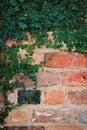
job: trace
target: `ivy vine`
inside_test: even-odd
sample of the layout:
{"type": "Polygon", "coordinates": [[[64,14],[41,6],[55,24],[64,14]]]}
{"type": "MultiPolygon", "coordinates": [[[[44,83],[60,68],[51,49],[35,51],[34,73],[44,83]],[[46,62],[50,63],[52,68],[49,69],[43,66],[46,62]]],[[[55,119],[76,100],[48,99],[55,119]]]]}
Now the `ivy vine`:
{"type": "Polygon", "coordinates": [[[27,75],[34,80],[35,85],[37,85],[37,78],[35,74],[39,69],[40,65],[34,64],[36,65],[32,65],[33,60],[32,57],[33,51],[35,46],[40,47],[44,45],[47,47],[57,48],[61,48],[63,45],[63,43],[65,43],[67,47],[68,51],[72,51],[74,48],[74,51],[81,53],[83,53],[87,55],[87,12],[86,8],[87,2],[86,0],[37,0],[0,0],[0,14],[1,12],[0,21],[0,91],[3,95],[4,99],[4,105],[0,107],[0,124],[2,125],[4,122],[4,120],[8,114],[9,111],[13,109],[13,106],[9,106],[6,93],[9,91],[13,91],[17,87],[21,87],[25,88],[24,84],[20,82],[16,81],[17,82],[11,82],[11,81],[16,74],[20,73],[24,73],[24,75],[27,75]],[[48,32],[51,32],[49,31],[53,32],[54,42],[50,40],[48,40],[48,32]],[[33,38],[35,39],[33,43],[33,44],[21,44],[21,41],[24,40],[28,41],[30,43],[33,38]],[[25,53],[26,58],[22,58],[20,54],[19,53],[20,50],[24,50],[28,53],[25,53]],[[9,39],[14,41],[16,42],[11,45],[6,44],[6,43],[9,39]],[[28,32],[31,34],[32,38],[29,39],[26,32],[28,32]]]}

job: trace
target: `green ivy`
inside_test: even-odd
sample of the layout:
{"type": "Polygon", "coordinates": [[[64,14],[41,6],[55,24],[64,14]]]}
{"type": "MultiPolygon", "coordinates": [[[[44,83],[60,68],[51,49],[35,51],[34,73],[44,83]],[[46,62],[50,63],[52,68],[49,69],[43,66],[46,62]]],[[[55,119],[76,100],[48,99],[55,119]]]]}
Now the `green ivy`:
{"type": "Polygon", "coordinates": [[[37,85],[37,78],[35,74],[39,69],[40,65],[32,65],[32,61],[33,61],[31,57],[33,53],[33,48],[36,46],[41,47],[42,45],[46,45],[46,47],[59,48],[63,47],[63,43],[65,43],[67,47],[68,51],[72,51],[74,48],[74,51],[86,54],[87,56],[87,9],[86,11],[87,0],[34,0],[0,0],[0,15],[1,13],[0,20],[0,82],[0,92],[3,94],[4,98],[4,108],[3,105],[0,109],[0,123],[2,124],[4,123],[4,119],[8,114],[8,113],[13,107],[8,104],[7,98],[6,94],[8,90],[12,91],[17,87],[21,87],[25,88],[24,84],[19,82],[10,83],[12,82],[9,81],[13,79],[13,76],[19,73],[23,73],[31,78],[35,81],[35,85],[37,85]],[[36,42],[34,44],[26,45],[22,45],[20,44],[20,40],[28,40],[27,35],[26,37],[26,32],[27,32],[31,33],[32,37],[32,38],[36,38],[36,42]],[[19,63],[19,58],[18,54],[17,54],[20,48],[24,49],[28,52],[26,55],[26,59],[24,59],[20,58],[20,62],[19,63]],[[15,39],[17,42],[17,44],[11,47],[10,47],[6,45],[6,40],[8,39],[15,39]],[[55,43],[52,43],[52,41],[48,41],[48,33],[46,33],[50,31],[54,32],[53,33],[55,43]],[[8,62],[7,63],[6,58],[8,58],[8,62]]]}

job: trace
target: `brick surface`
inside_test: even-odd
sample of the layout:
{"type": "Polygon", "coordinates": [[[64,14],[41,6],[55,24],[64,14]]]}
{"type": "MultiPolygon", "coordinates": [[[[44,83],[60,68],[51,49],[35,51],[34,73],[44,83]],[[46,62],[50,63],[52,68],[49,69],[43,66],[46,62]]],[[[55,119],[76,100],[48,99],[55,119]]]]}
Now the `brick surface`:
{"type": "Polygon", "coordinates": [[[13,82],[17,81],[22,82],[24,82],[25,86],[28,87],[33,87],[34,86],[34,82],[27,76],[26,76],[22,73],[18,73],[20,74],[16,74],[13,78],[13,82]]]}
{"type": "Polygon", "coordinates": [[[75,66],[73,67],[79,66],[79,67],[83,66],[87,66],[87,57],[85,55],[76,53],[49,53],[45,54],[46,63],[45,66],[54,68],[61,67],[66,67],[70,66],[72,67],[75,66]]]}
{"type": "Polygon", "coordinates": [[[33,60],[32,65],[37,64],[41,64],[39,63],[43,60],[42,59],[41,55],[37,54],[33,54],[32,57],[33,60]]]}
{"type": "Polygon", "coordinates": [[[74,104],[87,104],[87,90],[82,90],[84,91],[72,91],[68,93],[68,98],[69,98],[71,103],[74,104]]]}
{"type": "Polygon", "coordinates": [[[45,99],[45,103],[50,104],[59,104],[64,102],[64,91],[60,90],[49,90],[45,91],[45,95],[44,93],[45,99]]]}
{"type": "Polygon", "coordinates": [[[13,104],[15,100],[15,94],[12,92],[8,91],[7,94],[7,99],[9,104],[13,104]]]}
{"type": "Polygon", "coordinates": [[[11,121],[11,113],[7,114],[9,115],[3,120],[7,123],[10,123],[11,121]]]}
{"type": "MultiPolygon", "coordinates": [[[[49,86],[56,85],[60,83],[59,74],[59,73],[50,72],[42,71],[44,72],[39,72],[35,75],[37,75],[37,81],[38,87],[44,87],[49,86]]],[[[16,74],[16,75],[13,79],[13,81],[17,81],[24,82],[27,88],[28,87],[34,87],[34,83],[28,76],[24,76],[24,74],[20,73],[21,74],[16,74]]]]}
{"type": "Polygon", "coordinates": [[[32,121],[35,122],[73,122],[75,119],[77,115],[76,116],[76,111],[72,109],[58,109],[60,110],[56,109],[58,110],[50,109],[38,109],[40,110],[36,110],[33,112],[33,116],[32,121]]]}
{"type": "Polygon", "coordinates": [[[61,83],[62,85],[71,86],[86,86],[87,84],[87,72],[61,72],[61,83]]]}
{"type": "Polygon", "coordinates": [[[19,110],[14,110],[12,113],[11,123],[12,122],[17,123],[17,122],[21,123],[27,121],[28,119],[28,110],[26,109],[17,109],[19,110]]]}
{"type": "Polygon", "coordinates": [[[0,95],[0,104],[3,104],[3,96],[1,92],[0,95]]]}
{"type": "Polygon", "coordinates": [[[44,127],[38,126],[30,126],[29,125],[28,130],[44,130],[44,127]]]}
{"type": "Polygon", "coordinates": [[[80,114],[81,116],[82,121],[83,123],[87,123],[87,109],[83,110],[82,110],[80,114]]]}
{"type": "Polygon", "coordinates": [[[39,88],[40,87],[49,86],[56,85],[60,83],[59,80],[59,74],[58,73],[48,72],[39,72],[37,75],[38,83],[39,88]]]}
{"type": "Polygon", "coordinates": [[[23,102],[31,104],[40,104],[40,98],[41,94],[40,90],[19,90],[18,93],[18,103],[23,103],[23,102]]]}
{"type": "Polygon", "coordinates": [[[75,127],[63,126],[49,126],[49,128],[48,126],[46,130],[83,130],[83,129],[79,127],[75,127]]]}

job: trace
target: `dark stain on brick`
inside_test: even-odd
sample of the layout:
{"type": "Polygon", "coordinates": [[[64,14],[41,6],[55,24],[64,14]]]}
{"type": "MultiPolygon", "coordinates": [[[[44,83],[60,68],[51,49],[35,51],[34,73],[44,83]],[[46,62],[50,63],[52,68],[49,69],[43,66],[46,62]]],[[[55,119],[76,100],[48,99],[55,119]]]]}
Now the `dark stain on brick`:
{"type": "Polygon", "coordinates": [[[40,104],[40,100],[41,92],[40,90],[19,90],[18,93],[18,103],[22,103],[31,104],[40,104]]]}
{"type": "Polygon", "coordinates": [[[86,76],[82,76],[82,77],[85,81],[87,77],[86,76]]]}

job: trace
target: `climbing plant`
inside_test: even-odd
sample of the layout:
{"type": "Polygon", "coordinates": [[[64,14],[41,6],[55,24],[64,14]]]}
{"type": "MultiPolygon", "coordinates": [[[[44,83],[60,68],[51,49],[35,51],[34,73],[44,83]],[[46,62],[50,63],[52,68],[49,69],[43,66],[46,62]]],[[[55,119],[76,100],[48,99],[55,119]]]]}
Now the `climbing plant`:
{"type": "Polygon", "coordinates": [[[0,123],[3,124],[5,119],[8,114],[8,113],[14,106],[8,104],[7,96],[7,92],[9,91],[13,91],[16,87],[21,87],[25,88],[24,84],[21,82],[17,82],[19,81],[12,82],[13,77],[17,74],[20,73],[24,73],[24,75],[27,75],[34,80],[35,85],[37,85],[37,78],[35,74],[39,69],[40,65],[35,64],[34,66],[32,63],[33,61],[32,56],[35,46],[40,47],[44,45],[47,47],[51,47],[56,49],[62,47],[64,43],[69,51],[75,50],[74,51],[82,53],[87,54],[87,12],[86,8],[87,2],[86,0],[37,0],[0,0],[0,15],[1,13],[0,20],[0,91],[3,95],[4,99],[4,103],[5,104],[0,107],[0,123]],[[48,32],[52,32],[53,34],[53,43],[52,40],[48,40],[48,32]],[[21,56],[21,51],[25,51],[24,58],[22,57],[21,56]],[[21,44],[23,40],[28,42],[30,44],[21,44]],[[9,45],[7,41],[13,41],[13,44],[9,45]],[[28,33],[29,31],[30,36],[29,38],[28,33]],[[36,39],[34,40],[32,42],[32,39],[36,39]]]}

